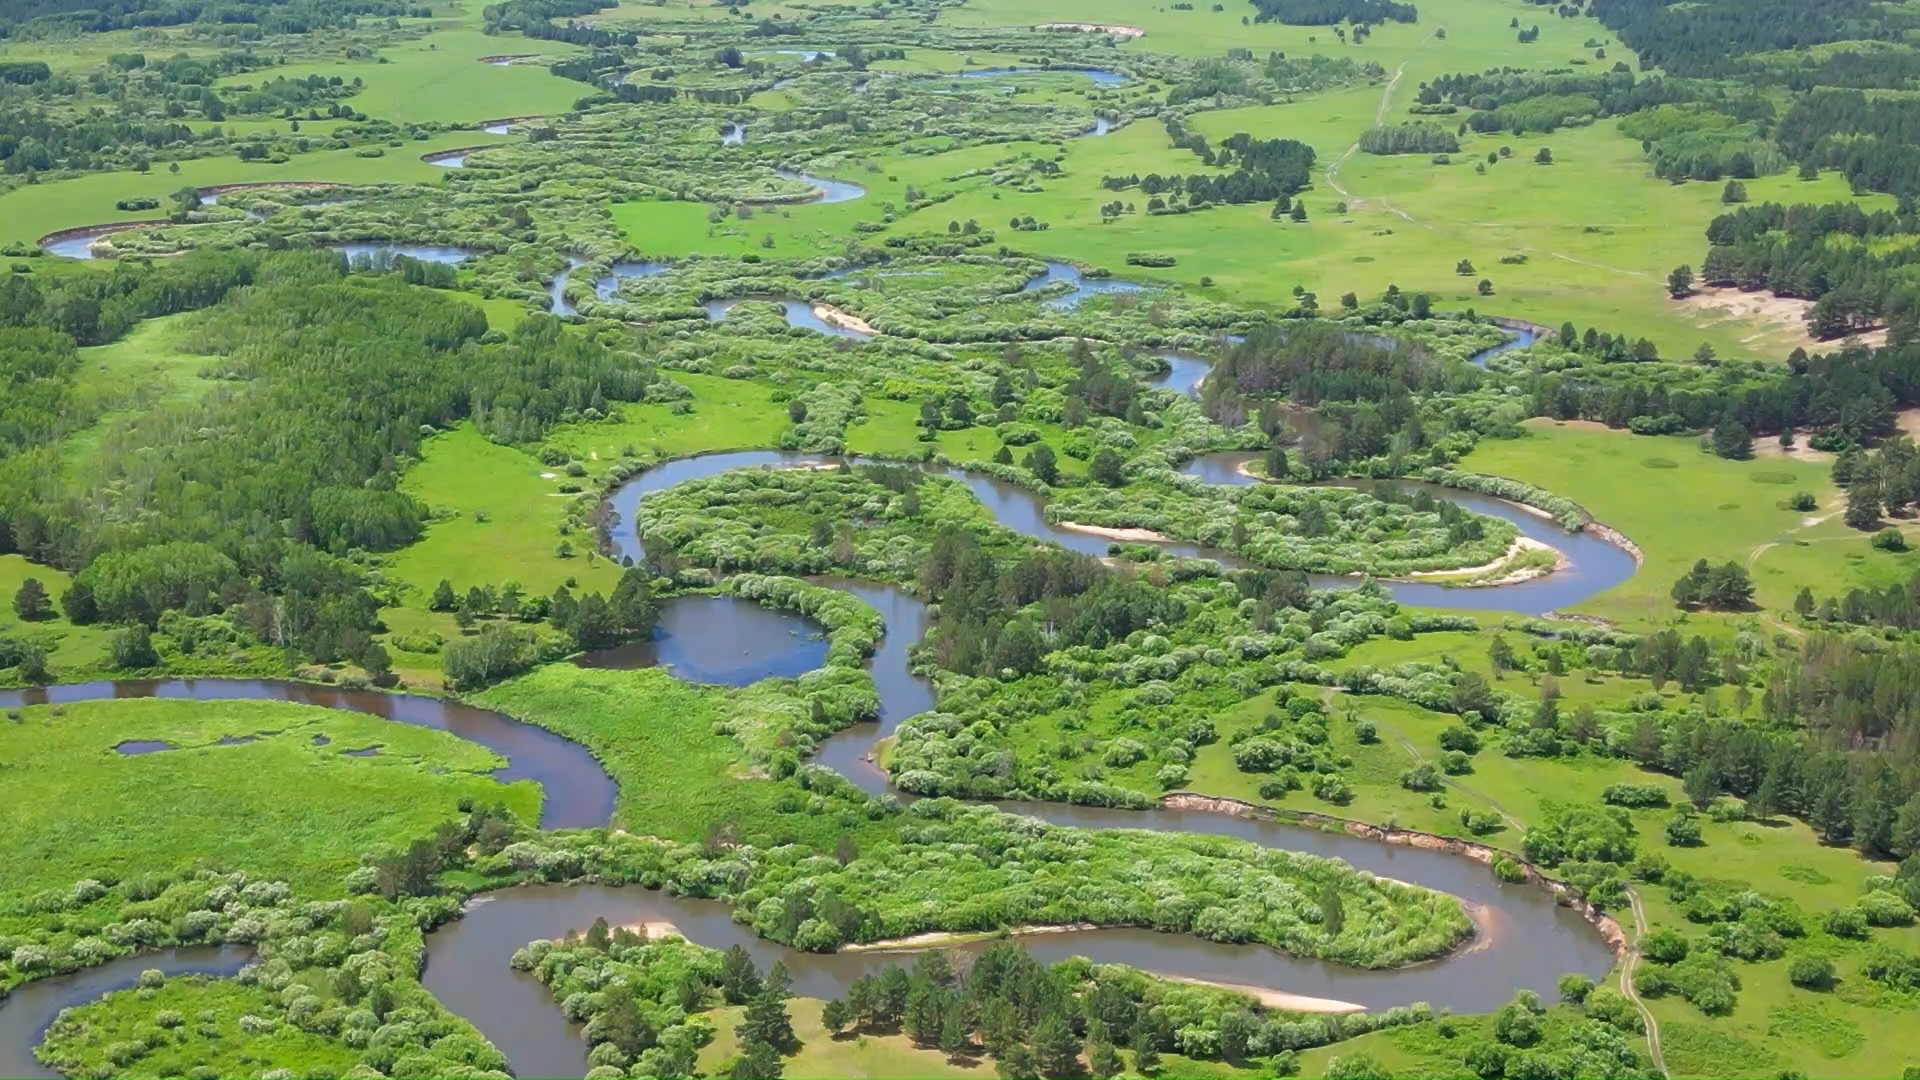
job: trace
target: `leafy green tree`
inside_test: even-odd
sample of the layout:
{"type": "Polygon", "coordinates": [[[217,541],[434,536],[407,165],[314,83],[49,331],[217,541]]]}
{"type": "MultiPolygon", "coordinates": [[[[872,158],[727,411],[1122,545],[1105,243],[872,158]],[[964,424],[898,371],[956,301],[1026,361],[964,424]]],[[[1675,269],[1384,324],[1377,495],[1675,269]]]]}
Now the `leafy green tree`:
{"type": "Polygon", "coordinates": [[[459,605],[459,601],[449,579],[442,578],[436,587],[429,604],[429,610],[436,612],[453,612],[459,605]]]}
{"type": "Polygon", "coordinates": [[[1370,1055],[1362,1052],[1337,1056],[1329,1060],[1324,1075],[1327,1080],[1392,1080],[1392,1073],[1370,1055]]]}
{"type": "Polygon", "coordinates": [[[150,633],[145,626],[135,624],[115,632],[110,639],[109,646],[110,661],[113,667],[125,670],[138,670],[159,666],[159,657],[153,645],[150,633]]]}

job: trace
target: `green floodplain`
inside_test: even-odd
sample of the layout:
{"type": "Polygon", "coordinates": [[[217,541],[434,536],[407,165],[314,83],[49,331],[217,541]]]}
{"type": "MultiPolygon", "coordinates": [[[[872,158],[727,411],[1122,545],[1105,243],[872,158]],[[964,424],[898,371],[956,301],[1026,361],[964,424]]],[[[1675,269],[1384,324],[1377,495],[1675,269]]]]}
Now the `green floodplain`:
{"type": "Polygon", "coordinates": [[[1920,1077],[1908,1023],[1920,1001],[1920,209],[1920,7],[1858,0],[1418,0],[886,0],[865,4],[690,0],[233,0],[31,1],[0,12],[0,952],[0,1074],[94,1077],[1546,1077],[1920,1077]]]}

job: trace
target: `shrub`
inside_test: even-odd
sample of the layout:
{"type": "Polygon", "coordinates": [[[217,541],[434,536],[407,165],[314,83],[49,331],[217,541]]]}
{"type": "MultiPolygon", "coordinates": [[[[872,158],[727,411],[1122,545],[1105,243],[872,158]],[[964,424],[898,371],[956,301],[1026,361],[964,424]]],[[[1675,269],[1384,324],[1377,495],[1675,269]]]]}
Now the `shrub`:
{"type": "Polygon", "coordinates": [[[1891,552],[1899,552],[1907,550],[1907,543],[1903,534],[1898,528],[1888,527],[1877,532],[1873,538],[1872,545],[1878,549],[1891,552]]]}
{"type": "Polygon", "coordinates": [[[1794,957],[1789,967],[1789,978],[1793,985],[1809,990],[1822,991],[1829,989],[1834,981],[1835,970],[1833,962],[1823,955],[1802,954],[1794,957]]]}
{"type": "Polygon", "coordinates": [[[1642,808],[1665,807],[1670,803],[1667,791],[1655,784],[1614,783],[1604,788],[1601,794],[1602,800],[1611,805],[1637,809],[1642,808]]]}
{"type": "Polygon", "coordinates": [[[1647,959],[1658,964],[1673,964],[1685,959],[1690,952],[1689,940],[1675,930],[1662,928],[1651,932],[1641,942],[1641,953],[1647,959]]]}

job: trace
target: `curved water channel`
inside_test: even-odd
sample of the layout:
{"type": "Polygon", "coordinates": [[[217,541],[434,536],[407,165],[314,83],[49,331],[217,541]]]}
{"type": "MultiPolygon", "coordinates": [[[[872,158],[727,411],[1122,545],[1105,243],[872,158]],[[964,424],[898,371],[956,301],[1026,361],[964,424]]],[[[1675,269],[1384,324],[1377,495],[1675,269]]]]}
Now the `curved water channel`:
{"type": "MultiPolygon", "coordinates": [[[[1613,954],[1581,917],[1538,888],[1500,885],[1480,864],[1457,856],[1275,822],[1182,810],[1135,811],[1025,803],[1003,808],[1067,827],[1171,830],[1232,836],[1263,845],[1341,858],[1357,868],[1456,895],[1473,908],[1481,931],[1469,948],[1438,961],[1387,971],[1365,971],[1288,955],[1264,946],[1225,945],[1138,929],[1087,930],[1028,938],[1025,947],[1045,961],[1084,955],[1172,975],[1297,993],[1374,1009],[1419,1000],[1465,1012],[1489,1012],[1522,987],[1549,994],[1563,972],[1606,973],[1613,954]]],[[[856,977],[895,961],[880,953],[809,954],[757,938],[721,904],[635,889],[539,887],[508,890],[476,900],[463,919],[430,935],[425,983],[449,1008],[473,1021],[525,1076],[578,1077],[586,1073],[586,1044],[537,981],[506,966],[512,950],[532,939],[560,936],[603,916],[615,924],[666,921],[705,946],[744,946],[762,965],[784,959],[802,996],[838,996],[856,977]]],[[[270,699],[347,709],[447,731],[493,749],[511,760],[495,777],[537,780],[545,793],[542,828],[595,827],[611,819],[618,786],[586,748],[542,729],[458,701],[274,681],[202,679],[87,683],[0,693],[0,708],[109,698],[270,699]]],[[[736,686],[775,676],[794,677],[823,663],[827,646],[811,622],[733,597],[696,596],[668,602],[655,640],[580,658],[589,667],[664,666],[683,679],[736,686]]],[[[935,706],[931,685],[910,671],[907,652],[928,626],[925,603],[900,588],[876,582],[821,578],[875,607],[887,631],[868,665],[879,691],[879,717],[827,739],[817,758],[872,794],[889,791],[888,778],[871,762],[871,749],[903,720],[935,706]]],[[[1631,574],[1632,557],[1605,541],[1570,533],[1500,500],[1437,488],[1436,495],[1509,520],[1569,552],[1576,569],[1520,585],[1475,589],[1388,582],[1402,603],[1530,612],[1575,602],[1631,574]]],[[[132,983],[141,970],[230,974],[246,959],[243,950],[183,949],[139,956],[18,989],[0,1012],[0,1074],[49,1076],[30,1053],[58,1010],[132,983]]],[[[823,464],[830,459],[798,453],[742,451],[674,460],[635,477],[613,492],[611,541],[617,555],[646,558],[632,523],[645,495],[736,469],[823,464]]],[[[969,486],[1000,523],[1025,535],[1089,554],[1105,554],[1109,541],[1047,523],[1041,499],[1025,489],[955,468],[934,469],[969,486]]],[[[1257,483],[1238,468],[1249,455],[1210,455],[1188,465],[1189,472],[1219,483],[1257,483]]],[[[1196,546],[1175,544],[1178,554],[1209,554],[1196,546]]],[[[139,745],[122,749],[157,753],[167,747],[139,745]]]]}
{"type": "MultiPolygon", "coordinates": [[[[1045,960],[1081,955],[1179,976],[1292,992],[1372,1008],[1419,1000],[1462,1011],[1492,1010],[1521,987],[1551,993],[1558,976],[1571,970],[1601,976],[1613,964],[1611,951],[1582,919],[1538,888],[1500,885],[1480,864],[1456,856],[1273,822],[1180,810],[1129,811],[1044,804],[1005,807],[1061,826],[1174,830],[1234,836],[1264,845],[1342,858],[1360,869],[1453,894],[1473,906],[1482,931],[1469,948],[1439,961],[1386,971],[1363,971],[1284,954],[1263,946],[1232,946],[1138,929],[1089,930],[1033,937],[1026,947],[1045,960]]],[[[890,962],[880,953],[808,954],[758,939],[720,904],[634,889],[540,887],[508,890],[476,901],[465,918],[430,935],[425,983],[449,1008],[473,1021],[509,1058],[521,1076],[578,1077],[586,1072],[585,1044],[536,980],[505,965],[514,948],[536,938],[559,936],[603,916],[617,924],[664,920],[709,947],[744,946],[763,963],[782,958],[794,974],[796,993],[837,997],[855,977],[890,962]]],[[[450,700],[258,680],[170,680],[82,684],[0,693],[0,707],[125,697],[264,698],[351,709],[452,732],[510,757],[499,779],[536,779],[546,793],[542,827],[592,827],[611,817],[617,785],[584,747],[502,715],[450,700]]],[[[809,623],[732,597],[683,597],[667,604],[656,641],[581,659],[588,665],[628,667],[661,663],[682,678],[733,685],[810,670],[824,659],[825,646],[809,623]]],[[[932,688],[909,669],[907,650],[926,630],[924,602],[890,584],[827,579],[881,611],[888,631],[868,664],[879,690],[879,720],[840,732],[825,742],[818,758],[873,794],[888,790],[887,778],[869,761],[870,748],[906,718],[934,707],[932,688]]],[[[85,979],[28,984],[0,1012],[0,1033],[12,1023],[33,1031],[28,1048],[59,1008],[113,989],[150,966],[229,971],[236,957],[189,952],[129,958],[86,973],[85,979]]],[[[646,557],[632,524],[637,503],[648,494],[738,468],[823,463],[811,455],[748,450],[676,460],[635,477],[612,494],[618,519],[610,535],[618,556],[646,557]]],[[[1037,496],[991,478],[945,469],[972,489],[1002,523],[1025,534],[1098,555],[1106,541],[1047,524],[1037,496]]],[[[0,1070],[27,1073],[38,1065],[0,1057],[0,1070]]]]}

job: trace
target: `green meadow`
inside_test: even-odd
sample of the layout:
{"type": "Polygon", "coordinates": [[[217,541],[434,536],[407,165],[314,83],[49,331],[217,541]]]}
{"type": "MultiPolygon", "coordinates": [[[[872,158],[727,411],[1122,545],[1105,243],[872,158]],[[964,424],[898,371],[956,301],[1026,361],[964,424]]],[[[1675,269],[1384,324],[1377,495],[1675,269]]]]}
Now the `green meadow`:
{"type": "Polygon", "coordinates": [[[1578,610],[1635,625],[1658,625],[1676,614],[1668,591],[1697,558],[1739,561],[1755,574],[1757,603],[1776,621],[1789,612],[1794,597],[1803,585],[1822,598],[1861,585],[1883,585],[1910,577],[1920,561],[1914,552],[1891,553],[1870,548],[1871,534],[1847,528],[1834,513],[1845,505],[1825,462],[1765,456],[1732,462],[1702,450],[1695,438],[1638,436],[1582,424],[1531,421],[1524,439],[1482,441],[1462,463],[1468,470],[1525,480],[1575,500],[1598,520],[1629,536],[1646,556],[1640,570],[1623,585],[1580,606],[1578,610]],[[1800,490],[1814,494],[1820,508],[1808,516],[1784,507],[1787,499],[1800,490]]]}
{"type": "Polygon", "coordinates": [[[278,702],[205,702],[142,700],[89,702],[11,710],[0,724],[9,795],[0,811],[10,850],[3,894],[12,899],[72,885],[75,865],[115,877],[171,872],[199,861],[244,869],[258,877],[284,880],[305,895],[340,896],[343,878],[368,850],[428,835],[463,800],[504,804],[525,822],[538,821],[541,791],[529,781],[504,786],[488,776],[504,759],[453,735],[346,712],[278,702]],[[166,742],[177,749],[130,756],[113,748],[129,740],[166,742]],[[372,757],[348,757],[346,751],[379,746],[372,757]]]}

